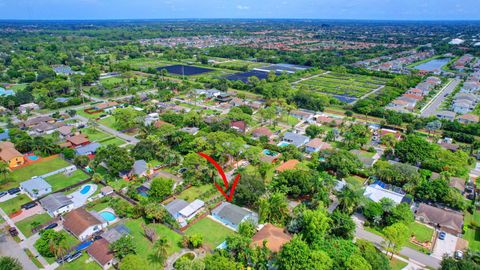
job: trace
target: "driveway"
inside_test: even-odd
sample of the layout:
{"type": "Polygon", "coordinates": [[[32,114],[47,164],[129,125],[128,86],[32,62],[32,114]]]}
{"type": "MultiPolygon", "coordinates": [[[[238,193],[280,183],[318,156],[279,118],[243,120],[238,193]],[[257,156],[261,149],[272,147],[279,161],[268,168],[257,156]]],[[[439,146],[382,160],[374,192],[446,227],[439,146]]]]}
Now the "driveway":
{"type": "Polygon", "coordinates": [[[93,195],[97,189],[98,187],[97,185],[93,184],[88,184],[82,186],[76,191],[69,195],[74,204],[74,208],[82,207],[87,201],[89,197],[93,195]],[[90,187],[86,193],[85,191],[89,185],[90,187]]]}
{"type": "Polygon", "coordinates": [[[442,259],[443,255],[446,254],[453,256],[454,252],[455,252],[457,243],[458,237],[455,236],[451,234],[447,233],[445,239],[441,240],[437,237],[436,242],[431,256],[441,259],[442,259]]]}
{"type": "Polygon", "coordinates": [[[38,205],[34,207],[26,210],[23,210],[20,214],[16,216],[11,218],[11,220],[15,223],[34,215],[39,214],[45,213],[45,211],[41,206],[37,204],[38,205]]]}

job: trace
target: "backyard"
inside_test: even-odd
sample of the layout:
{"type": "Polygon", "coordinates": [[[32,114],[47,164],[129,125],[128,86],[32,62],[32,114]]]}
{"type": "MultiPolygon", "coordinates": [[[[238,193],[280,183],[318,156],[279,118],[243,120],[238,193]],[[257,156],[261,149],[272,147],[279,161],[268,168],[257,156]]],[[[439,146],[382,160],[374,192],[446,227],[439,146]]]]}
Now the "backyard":
{"type": "Polygon", "coordinates": [[[200,198],[202,194],[204,194],[209,191],[215,189],[213,189],[213,185],[210,184],[199,186],[192,186],[189,188],[185,190],[178,195],[177,194],[176,198],[185,200],[186,201],[191,202],[197,198],[202,199],[207,199],[205,198],[200,198]]]}
{"type": "MultiPolygon", "coordinates": [[[[146,257],[151,252],[153,244],[145,237],[144,232],[142,225],[145,222],[141,219],[134,220],[129,220],[124,223],[128,228],[132,237],[134,238],[134,242],[136,245],[137,250],[137,254],[141,254],[146,257]]],[[[165,237],[168,242],[168,256],[180,250],[181,246],[182,236],[170,229],[164,225],[160,224],[149,224],[147,227],[154,228],[157,234],[157,237],[165,237]]]]}
{"type": "Polygon", "coordinates": [[[198,234],[203,236],[204,244],[210,248],[210,249],[214,249],[223,242],[224,242],[227,237],[234,234],[235,232],[224,226],[218,223],[207,217],[206,217],[194,224],[185,231],[186,235],[198,234]]]}
{"type": "Polygon", "coordinates": [[[390,265],[392,269],[393,270],[400,270],[404,268],[409,264],[401,260],[394,258],[390,260],[390,265]]]}
{"type": "Polygon", "coordinates": [[[71,175],[66,175],[63,173],[59,173],[45,178],[45,179],[52,187],[52,191],[56,191],[61,189],[75,184],[83,180],[85,180],[89,178],[89,177],[86,173],[81,170],[77,169],[77,170],[70,174],[71,175]]]}
{"type": "Polygon", "coordinates": [[[9,189],[15,187],[17,187],[19,183],[32,178],[34,176],[40,176],[47,173],[54,171],[58,169],[66,167],[70,165],[68,162],[59,157],[58,157],[47,160],[45,160],[34,163],[22,168],[14,170],[13,172],[8,175],[6,183],[1,185],[1,189],[9,189]]]}
{"type": "Polygon", "coordinates": [[[479,229],[480,223],[480,211],[476,211],[473,215],[468,212],[465,216],[464,223],[464,227],[466,228],[465,232],[464,237],[468,242],[468,246],[470,250],[475,251],[480,251],[480,227],[479,229]]]}

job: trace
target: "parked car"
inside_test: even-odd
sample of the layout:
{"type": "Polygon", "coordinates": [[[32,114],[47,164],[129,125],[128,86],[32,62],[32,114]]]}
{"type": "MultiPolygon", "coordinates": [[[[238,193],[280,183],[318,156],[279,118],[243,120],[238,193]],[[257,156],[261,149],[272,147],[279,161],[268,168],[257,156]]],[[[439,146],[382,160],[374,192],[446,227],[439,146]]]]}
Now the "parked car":
{"type": "Polygon", "coordinates": [[[17,236],[19,234],[17,229],[15,227],[11,227],[10,229],[9,227],[9,234],[13,237],[17,236]]]}
{"type": "Polygon", "coordinates": [[[9,193],[5,191],[1,191],[3,192],[0,192],[0,198],[8,194],[9,193]]]}
{"type": "Polygon", "coordinates": [[[444,240],[446,236],[446,233],[444,232],[440,232],[438,237],[440,240],[444,240]]]}
{"type": "Polygon", "coordinates": [[[62,257],[57,259],[56,261],[58,264],[62,264],[66,262],[67,262],[67,260],[70,256],[70,254],[68,254],[62,257]]]}
{"type": "Polygon", "coordinates": [[[45,227],[44,226],[44,230],[52,229],[58,226],[58,224],[56,223],[52,223],[50,224],[45,227]]]}
{"type": "Polygon", "coordinates": [[[25,204],[24,204],[20,207],[23,209],[27,210],[32,208],[36,206],[38,204],[35,202],[30,202],[25,204]]]}
{"type": "Polygon", "coordinates": [[[99,235],[95,235],[93,238],[94,242],[95,241],[103,239],[103,237],[99,235]]]}
{"type": "Polygon", "coordinates": [[[80,251],[78,251],[68,257],[66,260],[67,262],[71,262],[79,258],[82,254],[82,252],[80,251]]]}
{"type": "Polygon", "coordinates": [[[455,259],[462,259],[464,254],[463,255],[463,251],[459,250],[458,250],[456,251],[455,251],[454,255],[455,259]]]}
{"type": "Polygon", "coordinates": [[[11,195],[18,193],[21,191],[20,188],[16,187],[18,188],[13,188],[8,190],[7,192],[11,195]]]}

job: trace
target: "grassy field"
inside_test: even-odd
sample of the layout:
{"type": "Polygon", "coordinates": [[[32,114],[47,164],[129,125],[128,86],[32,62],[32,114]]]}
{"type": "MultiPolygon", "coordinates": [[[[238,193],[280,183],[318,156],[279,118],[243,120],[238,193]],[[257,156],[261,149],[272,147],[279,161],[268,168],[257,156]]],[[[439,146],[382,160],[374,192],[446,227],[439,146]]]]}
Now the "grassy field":
{"type": "Polygon", "coordinates": [[[434,229],[417,222],[413,222],[408,226],[411,233],[415,235],[415,237],[418,241],[423,242],[431,241],[434,231],[434,229]]]}
{"type": "MultiPolygon", "coordinates": [[[[130,229],[130,233],[134,239],[137,249],[137,254],[142,254],[142,256],[147,257],[150,253],[153,245],[144,235],[144,231],[141,224],[145,222],[141,219],[134,220],[129,220],[124,223],[130,229]]],[[[148,226],[155,229],[158,237],[164,237],[168,240],[169,246],[167,250],[169,255],[173,254],[181,249],[181,245],[182,237],[181,235],[173,231],[167,227],[161,224],[149,224],[148,226]]]]}
{"type": "Polygon", "coordinates": [[[351,96],[356,97],[360,97],[378,88],[386,83],[386,79],[370,76],[351,74],[329,73],[327,74],[321,74],[315,77],[307,79],[298,83],[297,86],[302,86],[313,91],[329,94],[351,96]]]}
{"type": "Polygon", "coordinates": [[[108,145],[114,145],[118,146],[122,145],[126,143],[125,141],[117,137],[112,136],[107,138],[106,138],[99,141],[98,142],[103,145],[105,146],[108,145]]]}
{"type": "Polygon", "coordinates": [[[8,182],[0,186],[1,189],[9,189],[18,186],[19,183],[32,178],[34,176],[40,176],[47,173],[54,171],[58,169],[66,167],[70,165],[68,162],[59,157],[45,161],[41,161],[13,171],[13,172],[8,175],[7,180],[8,182]]]}
{"type": "Polygon", "coordinates": [[[102,270],[102,269],[95,261],[91,260],[89,255],[85,252],[84,252],[81,257],[74,261],[75,262],[67,263],[63,264],[57,268],[55,269],[60,270],[102,270]]]}
{"type": "Polygon", "coordinates": [[[255,68],[262,67],[268,65],[267,63],[258,62],[254,62],[242,60],[230,60],[232,61],[227,60],[227,61],[213,65],[216,67],[228,69],[239,70],[249,70],[255,68]]]}
{"type": "Polygon", "coordinates": [[[73,185],[83,180],[85,180],[89,178],[89,176],[81,170],[76,170],[70,175],[66,175],[62,173],[57,174],[50,176],[44,179],[52,186],[52,190],[55,191],[59,190],[66,187],[73,185]]]}
{"type": "Polygon", "coordinates": [[[106,117],[102,119],[98,120],[98,123],[111,128],[114,129],[116,129],[115,124],[115,120],[113,116],[108,116],[110,117],[106,117]]]}
{"type": "Polygon", "coordinates": [[[407,266],[409,264],[405,262],[394,258],[391,260],[390,261],[390,265],[392,269],[393,270],[400,270],[407,266]]]}
{"type": "Polygon", "coordinates": [[[476,211],[473,215],[467,212],[464,219],[464,223],[466,228],[467,228],[464,235],[464,239],[466,239],[469,243],[468,245],[470,250],[475,251],[480,251],[480,227],[476,227],[480,225],[480,211],[476,211]]]}
{"type": "Polygon", "coordinates": [[[89,119],[94,119],[100,116],[102,114],[100,113],[90,114],[85,112],[84,109],[79,109],[75,112],[79,115],[89,119]]]}
{"type": "Polygon", "coordinates": [[[22,205],[26,203],[31,201],[29,197],[25,194],[21,194],[9,200],[0,203],[0,208],[2,208],[7,215],[20,210],[22,205]]]}
{"type": "Polygon", "coordinates": [[[32,229],[33,229],[38,226],[46,223],[52,219],[47,213],[43,213],[45,214],[38,214],[27,218],[20,221],[15,224],[18,229],[27,237],[31,236],[32,234],[32,229]]]}
{"type": "Polygon", "coordinates": [[[196,199],[198,198],[204,193],[212,189],[213,189],[213,185],[209,184],[205,185],[199,186],[193,186],[185,190],[179,194],[176,198],[182,199],[186,201],[191,202],[196,199]]]}
{"type": "Polygon", "coordinates": [[[139,69],[143,70],[151,67],[154,68],[171,65],[177,64],[181,64],[178,62],[174,62],[161,59],[149,58],[135,58],[137,59],[133,59],[123,60],[118,63],[121,64],[126,64],[130,65],[131,68],[135,69],[139,69]]]}
{"type": "Polygon", "coordinates": [[[102,140],[111,136],[111,135],[108,134],[101,131],[97,129],[87,128],[85,128],[81,130],[82,133],[87,135],[89,139],[89,141],[93,142],[94,141],[98,141],[102,140]]]}
{"type": "Polygon", "coordinates": [[[206,217],[196,223],[190,227],[185,231],[186,235],[197,234],[202,235],[204,240],[204,244],[208,246],[209,248],[214,249],[224,241],[229,236],[234,234],[235,232],[220,224],[206,217]]]}
{"type": "Polygon", "coordinates": [[[347,178],[346,176],[345,181],[355,187],[359,188],[363,186],[363,184],[366,180],[367,179],[354,175],[348,177],[347,178]]]}

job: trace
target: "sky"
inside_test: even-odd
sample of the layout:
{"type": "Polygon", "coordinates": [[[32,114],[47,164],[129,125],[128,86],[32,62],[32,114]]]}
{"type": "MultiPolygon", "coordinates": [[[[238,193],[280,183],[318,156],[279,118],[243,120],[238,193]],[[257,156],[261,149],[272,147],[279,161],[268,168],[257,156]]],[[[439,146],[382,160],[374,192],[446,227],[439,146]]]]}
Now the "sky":
{"type": "Polygon", "coordinates": [[[183,18],[297,18],[320,19],[419,20],[480,20],[480,0],[0,0],[0,19],[30,19],[53,20],[64,19],[68,20],[95,19],[160,19],[183,18]]]}

